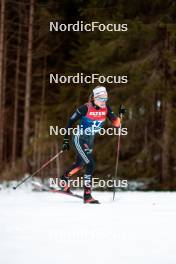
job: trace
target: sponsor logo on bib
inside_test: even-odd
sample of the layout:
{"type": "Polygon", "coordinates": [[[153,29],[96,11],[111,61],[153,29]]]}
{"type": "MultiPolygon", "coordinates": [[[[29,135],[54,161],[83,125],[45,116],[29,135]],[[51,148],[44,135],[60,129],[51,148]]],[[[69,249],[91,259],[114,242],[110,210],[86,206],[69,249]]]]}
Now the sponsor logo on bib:
{"type": "Polygon", "coordinates": [[[94,116],[105,116],[107,114],[104,112],[90,112],[89,115],[94,116]]]}

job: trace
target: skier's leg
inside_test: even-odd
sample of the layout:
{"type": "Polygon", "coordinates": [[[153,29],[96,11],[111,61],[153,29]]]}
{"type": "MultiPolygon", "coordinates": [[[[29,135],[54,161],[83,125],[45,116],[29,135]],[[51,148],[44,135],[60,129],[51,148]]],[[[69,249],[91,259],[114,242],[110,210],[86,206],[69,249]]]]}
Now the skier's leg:
{"type": "Polygon", "coordinates": [[[84,175],[84,203],[99,203],[97,199],[96,201],[92,196],[91,194],[92,192],[92,178],[94,170],[94,162],[92,154],[87,155],[89,156],[89,162],[90,163],[86,164],[86,171],[84,175]]]}
{"type": "Polygon", "coordinates": [[[92,178],[94,170],[94,160],[92,156],[92,154],[88,154],[89,163],[86,164],[86,168],[84,176],[84,185],[86,186],[90,186],[91,188],[92,184],[92,178]]]}
{"type": "Polygon", "coordinates": [[[64,175],[68,176],[69,177],[70,177],[80,170],[84,165],[84,163],[82,159],[77,155],[76,160],[69,168],[65,170],[64,175]]]}
{"type": "Polygon", "coordinates": [[[84,138],[80,138],[79,136],[75,136],[75,146],[80,157],[84,161],[86,168],[86,170],[84,176],[84,202],[87,203],[98,203],[98,201],[93,198],[91,194],[92,182],[92,177],[94,170],[94,160],[92,154],[93,143],[91,142],[85,142],[84,138]]]}
{"type": "Polygon", "coordinates": [[[86,165],[86,171],[84,175],[84,203],[99,203],[97,199],[96,201],[92,196],[91,194],[92,192],[92,177],[94,169],[94,162],[93,158],[91,154],[89,154],[89,161],[91,161],[87,164],[86,165]]]}
{"type": "Polygon", "coordinates": [[[61,183],[60,181],[60,186],[64,191],[69,192],[70,192],[70,184],[69,186],[68,182],[71,176],[75,174],[77,172],[84,166],[84,162],[83,161],[79,156],[80,155],[77,155],[76,162],[72,164],[69,168],[65,170],[64,174],[60,177],[61,183]]]}

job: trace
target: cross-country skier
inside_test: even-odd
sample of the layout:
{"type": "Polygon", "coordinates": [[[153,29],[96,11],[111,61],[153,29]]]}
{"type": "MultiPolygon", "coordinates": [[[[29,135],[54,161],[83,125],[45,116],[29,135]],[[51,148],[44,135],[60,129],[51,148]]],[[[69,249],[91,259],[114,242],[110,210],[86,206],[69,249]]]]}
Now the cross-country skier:
{"type": "MultiPolygon", "coordinates": [[[[109,105],[107,105],[108,95],[105,87],[99,86],[94,89],[89,101],[85,104],[77,108],[70,118],[66,127],[67,133],[64,137],[63,145],[62,146],[62,150],[69,150],[69,136],[68,129],[72,127],[80,119],[79,128],[80,132],[72,137],[72,143],[76,153],[76,162],[64,172],[64,174],[60,177],[62,189],[67,192],[70,192],[70,184],[68,183],[71,176],[77,172],[83,167],[85,166],[86,168],[84,176],[84,203],[100,203],[92,197],[91,193],[92,181],[92,177],[94,169],[94,160],[92,154],[95,134],[98,133],[104,124],[107,117],[115,127],[119,127],[121,122],[120,118],[115,115],[109,105]]],[[[119,115],[125,115],[125,108],[119,110],[119,115]]]]}

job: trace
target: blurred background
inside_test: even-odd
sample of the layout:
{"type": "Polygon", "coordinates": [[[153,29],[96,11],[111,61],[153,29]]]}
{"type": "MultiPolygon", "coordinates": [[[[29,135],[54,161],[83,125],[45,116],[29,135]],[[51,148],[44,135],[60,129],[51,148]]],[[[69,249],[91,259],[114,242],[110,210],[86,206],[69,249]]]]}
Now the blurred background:
{"type": "MultiPolygon", "coordinates": [[[[60,1],[18,0],[0,0],[0,142],[0,181],[7,181],[22,178],[25,173],[31,173],[41,166],[45,161],[55,155],[62,145],[62,136],[49,136],[49,126],[65,126],[69,117],[76,107],[85,103],[94,87],[98,84],[49,84],[49,73],[57,73],[65,75],[75,74],[81,72],[86,74],[99,73],[103,75],[128,75],[128,84],[105,84],[109,93],[109,104],[117,114],[119,105],[123,102],[128,110],[122,126],[128,128],[128,136],[122,136],[118,177],[127,179],[131,182],[142,184],[142,188],[148,190],[176,190],[176,118],[176,9],[176,1],[162,0],[107,0],[64,0],[60,1]],[[59,21],[59,23],[74,23],[78,21],[88,22],[97,21],[103,23],[128,24],[128,32],[66,32],[49,32],[49,21],[59,21]]],[[[94,155],[96,163],[95,177],[106,179],[114,175],[115,168],[117,136],[105,136],[96,136],[94,155]]],[[[74,151],[72,150],[54,162],[38,175],[43,179],[58,176],[74,159],[74,151]]],[[[111,126],[108,122],[106,127],[111,126]]]]}

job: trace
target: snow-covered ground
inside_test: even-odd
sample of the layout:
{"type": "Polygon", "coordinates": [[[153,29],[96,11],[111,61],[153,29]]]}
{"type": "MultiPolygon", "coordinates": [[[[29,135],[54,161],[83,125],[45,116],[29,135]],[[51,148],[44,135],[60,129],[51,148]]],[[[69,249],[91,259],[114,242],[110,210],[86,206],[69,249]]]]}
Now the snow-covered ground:
{"type": "Polygon", "coordinates": [[[36,193],[29,190],[23,190],[22,187],[15,191],[11,190],[0,190],[0,263],[3,264],[68,264],[100,264],[118,263],[121,264],[176,264],[176,192],[121,192],[117,193],[116,199],[113,203],[111,193],[104,193],[94,192],[94,196],[102,202],[100,205],[91,204],[84,204],[79,199],[55,193],[36,193]]]}

